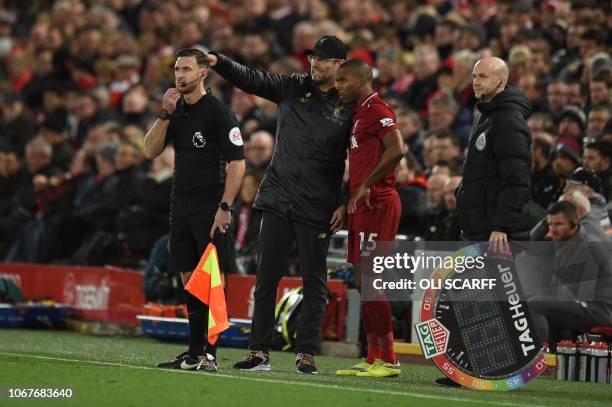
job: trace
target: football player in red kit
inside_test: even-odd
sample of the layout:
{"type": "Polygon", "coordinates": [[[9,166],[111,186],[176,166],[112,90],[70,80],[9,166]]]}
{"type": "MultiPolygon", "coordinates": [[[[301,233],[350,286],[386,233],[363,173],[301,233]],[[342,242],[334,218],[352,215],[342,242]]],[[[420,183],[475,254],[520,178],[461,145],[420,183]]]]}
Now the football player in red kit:
{"type": "MultiPolygon", "coordinates": [[[[351,198],[348,205],[349,220],[348,235],[348,262],[354,264],[357,288],[361,291],[361,257],[375,248],[377,242],[394,241],[400,221],[401,205],[395,186],[394,169],[403,156],[402,138],[397,126],[394,112],[372,89],[372,71],[369,65],[359,60],[350,60],[341,65],[336,76],[336,85],[342,100],[348,103],[355,103],[349,151],[349,189],[351,198]]],[[[401,370],[393,348],[393,333],[389,303],[383,293],[378,293],[374,298],[363,301],[362,306],[363,321],[368,343],[368,355],[366,360],[348,369],[338,370],[336,375],[351,375],[369,377],[387,377],[400,375],[401,370]]]]}

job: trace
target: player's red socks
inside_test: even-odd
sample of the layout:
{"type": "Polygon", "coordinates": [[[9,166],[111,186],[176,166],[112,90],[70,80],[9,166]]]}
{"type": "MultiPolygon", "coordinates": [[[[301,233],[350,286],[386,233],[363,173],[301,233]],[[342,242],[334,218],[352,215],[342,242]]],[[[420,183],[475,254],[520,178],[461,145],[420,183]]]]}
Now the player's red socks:
{"type": "Polygon", "coordinates": [[[398,361],[394,350],[394,346],[393,333],[389,332],[386,336],[378,337],[379,348],[381,349],[381,353],[380,358],[384,361],[388,363],[394,364],[398,361]]]}
{"type": "Polygon", "coordinates": [[[363,303],[364,319],[364,325],[367,319],[366,333],[368,333],[367,327],[369,324],[370,330],[374,335],[368,334],[368,363],[370,363],[370,349],[373,348],[379,352],[378,357],[384,361],[390,363],[396,363],[397,361],[393,346],[393,330],[392,326],[390,305],[386,298],[382,297],[374,301],[367,301],[363,303]]]}
{"type": "Polygon", "coordinates": [[[367,360],[366,360],[368,364],[373,364],[375,360],[380,359],[381,357],[381,351],[378,345],[378,339],[372,331],[371,333],[367,334],[368,348],[367,360]]]}
{"type": "Polygon", "coordinates": [[[362,302],[362,314],[364,329],[367,338],[368,350],[367,358],[366,363],[373,364],[375,360],[380,358],[380,350],[378,346],[378,340],[373,328],[372,325],[371,311],[369,311],[369,306],[370,302],[362,302]]]}

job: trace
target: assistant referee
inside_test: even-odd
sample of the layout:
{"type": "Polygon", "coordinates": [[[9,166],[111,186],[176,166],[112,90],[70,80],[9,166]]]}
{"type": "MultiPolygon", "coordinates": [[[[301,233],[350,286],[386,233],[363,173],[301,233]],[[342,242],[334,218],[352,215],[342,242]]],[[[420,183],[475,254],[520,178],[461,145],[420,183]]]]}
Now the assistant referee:
{"type": "MultiPolygon", "coordinates": [[[[173,144],[175,152],[175,165],[171,198],[170,221],[170,255],[174,269],[181,273],[183,284],[187,283],[207,244],[213,239],[218,251],[222,272],[227,269],[228,242],[226,233],[230,224],[233,210],[231,206],[239,190],[245,171],[243,142],[236,118],[228,108],[204,88],[204,81],[208,73],[208,59],[205,53],[197,49],[183,49],[178,51],[175,66],[175,88],[168,89],[163,97],[162,106],[158,119],[146,135],[144,142],[144,153],[149,160],[157,157],[169,142],[173,144]]],[[[189,349],[170,362],[157,364],[157,367],[190,370],[217,371],[216,347],[207,343],[208,307],[189,292],[186,292],[189,326],[189,349]]]]}

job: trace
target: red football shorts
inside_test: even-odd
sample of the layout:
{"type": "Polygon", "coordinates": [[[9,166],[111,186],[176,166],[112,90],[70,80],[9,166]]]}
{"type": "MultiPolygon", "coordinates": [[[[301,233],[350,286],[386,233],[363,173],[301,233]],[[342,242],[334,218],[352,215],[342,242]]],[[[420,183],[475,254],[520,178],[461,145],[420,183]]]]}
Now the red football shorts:
{"type": "Polygon", "coordinates": [[[348,255],[347,261],[352,264],[362,264],[361,255],[367,255],[376,249],[377,241],[394,242],[400,222],[401,212],[401,203],[398,195],[395,193],[386,196],[375,201],[370,201],[374,209],[369,209],[364,203],[360,203],[355,214],[349,215],[348,224],[348,255]]]}

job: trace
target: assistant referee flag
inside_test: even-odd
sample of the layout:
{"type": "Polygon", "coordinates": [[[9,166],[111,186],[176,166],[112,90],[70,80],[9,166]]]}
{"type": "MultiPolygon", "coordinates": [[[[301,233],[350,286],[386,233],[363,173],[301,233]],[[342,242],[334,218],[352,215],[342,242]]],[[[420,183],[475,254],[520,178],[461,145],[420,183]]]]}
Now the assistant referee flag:
{"type": "Polygon", "coordinates": [[[209,243],[197,266],[193,272],[185,288],[186,290],[199,299],[209,307],[208,324],[208,342],[212,345],[214,345],[222,332],[229,328],[229,323],[223,285],[219,265],[217,251],[214,244],[209,243]]]}

